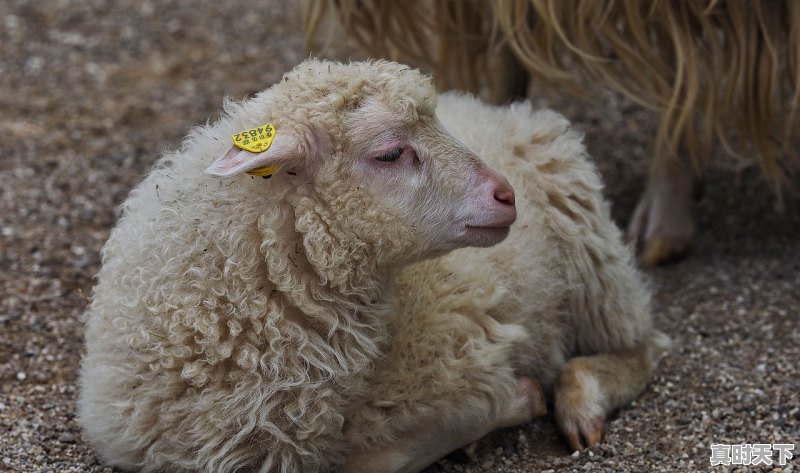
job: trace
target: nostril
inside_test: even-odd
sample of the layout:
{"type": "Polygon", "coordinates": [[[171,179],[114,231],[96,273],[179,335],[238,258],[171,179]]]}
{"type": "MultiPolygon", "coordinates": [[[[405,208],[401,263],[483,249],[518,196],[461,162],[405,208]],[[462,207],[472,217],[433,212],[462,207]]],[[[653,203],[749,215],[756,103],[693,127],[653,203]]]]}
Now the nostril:
{"type": "Polygon", "coordinates": [[[513,190],[506,188],[500,187],[494,190],[494,198],[498,201],[507,205],[511,205],[511,206],[515,205],[515,196],[513,190]]]}

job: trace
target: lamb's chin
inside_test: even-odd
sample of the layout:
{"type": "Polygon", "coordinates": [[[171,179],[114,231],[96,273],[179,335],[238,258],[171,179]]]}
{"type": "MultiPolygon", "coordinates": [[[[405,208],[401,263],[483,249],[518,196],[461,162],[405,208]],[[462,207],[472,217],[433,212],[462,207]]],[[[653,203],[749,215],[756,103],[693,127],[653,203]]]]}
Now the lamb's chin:
{"type": "Polygon", "coordinates": [[[497,244],[503,241],[508,235],[510,231],[510,226],[465,226],[462,240],[467,246],[480,247],[489,247],[497,244]]]}

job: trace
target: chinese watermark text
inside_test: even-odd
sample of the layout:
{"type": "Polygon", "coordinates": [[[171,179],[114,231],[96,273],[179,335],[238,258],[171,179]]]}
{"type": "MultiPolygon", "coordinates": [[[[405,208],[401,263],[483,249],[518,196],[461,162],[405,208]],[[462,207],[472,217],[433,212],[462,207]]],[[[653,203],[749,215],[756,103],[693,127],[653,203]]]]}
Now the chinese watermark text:
{"type": "Polygon", "coordinates": [[[711,444],[710,464],[713,466],[720,465],[771,465],[776,464],[782,466],[786,465],[793,457],[794,444],[711,444]]]}

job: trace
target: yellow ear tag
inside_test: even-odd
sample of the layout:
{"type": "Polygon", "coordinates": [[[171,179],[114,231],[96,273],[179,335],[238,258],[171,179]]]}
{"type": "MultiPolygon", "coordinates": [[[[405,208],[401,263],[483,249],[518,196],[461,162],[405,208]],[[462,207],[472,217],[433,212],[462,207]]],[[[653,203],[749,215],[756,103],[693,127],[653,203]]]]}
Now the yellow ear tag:
{"type": "MultiPolygon", "coordinates": [[[[274,139],[276,132],[274,125],[271,122],[233,135],[232,138],[234,145],[239,148],[254,153],[261,153],[269,149],[274,139]]],[[[280,166],[274,165],[254,169],[246,172],[247,174],[264,177],[269,177],[277,171],[280,166]]]]}

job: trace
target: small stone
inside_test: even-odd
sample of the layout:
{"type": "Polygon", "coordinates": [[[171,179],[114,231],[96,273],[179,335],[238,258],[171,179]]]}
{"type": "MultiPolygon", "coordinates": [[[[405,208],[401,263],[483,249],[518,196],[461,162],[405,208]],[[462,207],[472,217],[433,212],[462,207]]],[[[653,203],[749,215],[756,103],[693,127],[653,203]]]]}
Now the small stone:
{"type": "Polygon", "coordinates": [[[64,433],[63,433],[58,437],[58,441],[62,443],[72,443],[76,440],[73,434],[66,432],[64,433]]]}
{"type": "Polygon", "coordinates": [[[26,373],[21,371],[16,374],[16,378],[20,381],[24,381],[27,377],[26,373]]]}
{"type": "Polygon", "coordinates": [[[8,457],[4,457],[2,461],[4,465],[10,465],[11,461],[12,460],[8,457]]]}
{"type": "Polygon", "coordinates": [[[576,459],[580,457],[580,451],[576,450],[570,456],[571,458],[576,459]]]}

